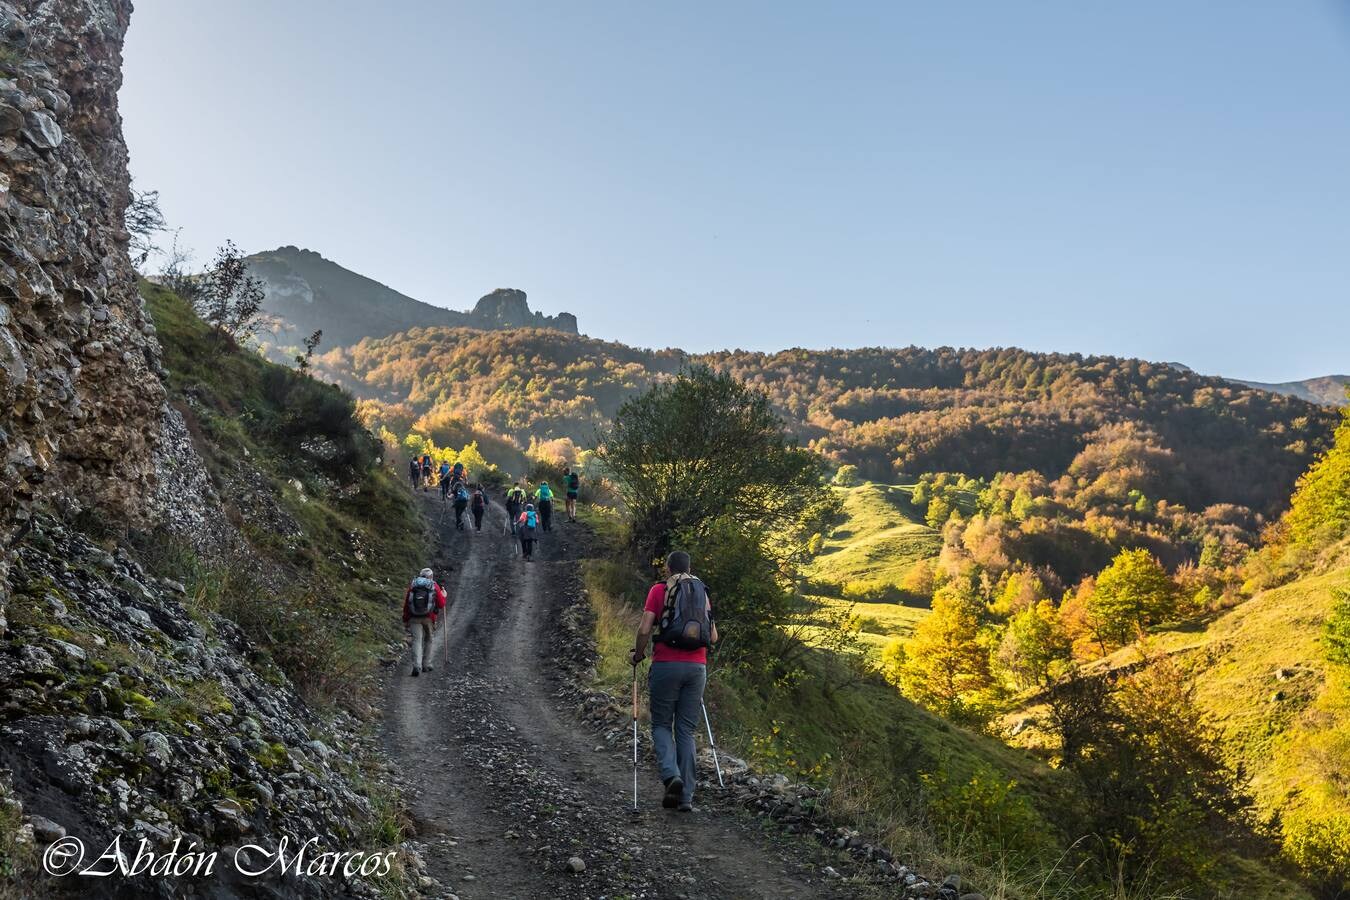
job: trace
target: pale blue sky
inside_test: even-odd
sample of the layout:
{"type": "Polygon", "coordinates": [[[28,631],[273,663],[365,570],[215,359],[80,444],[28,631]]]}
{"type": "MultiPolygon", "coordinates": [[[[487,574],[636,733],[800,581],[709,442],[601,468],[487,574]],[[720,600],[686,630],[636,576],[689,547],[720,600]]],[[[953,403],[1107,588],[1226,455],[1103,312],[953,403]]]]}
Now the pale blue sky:
{"type": "Polygon", "coordinates": [[[228,236],[250,251],[297,243],[425,301],[462,309],[496,286],[526,289],[535,309],[575,312],[585,333],[639,345],[701,349],[899,345],[1016,346],[1183,361],[1203,371],[1274,381],[1350,370],[1350,15],[1345,4],[1321,0],[1146,2],[879,2],[869,3],[399,2],[138,0],[126,48],[122,110],[137,184],[161,191],[165,211],[201,260],[228,236]]]}

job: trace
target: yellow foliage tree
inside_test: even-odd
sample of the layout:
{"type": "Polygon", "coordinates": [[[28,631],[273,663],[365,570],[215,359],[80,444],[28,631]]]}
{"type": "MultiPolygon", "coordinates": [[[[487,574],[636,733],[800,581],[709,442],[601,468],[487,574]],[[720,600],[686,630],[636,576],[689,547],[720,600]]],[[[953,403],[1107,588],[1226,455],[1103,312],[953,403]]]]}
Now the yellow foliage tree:
{"type": "Polygon", "coordinates": [[[921,621],[907,647],[901,682],[906,695],[928,708],[951,719],[979,721],[987,718],[992,691],[996,683],[991,670],[988,650],[979,639],[979,615],[981,603],[972,593],[953,582],[943,586],[934,595],[932,613],[921,621]]]}
{"type": "Polygon", "coordinates": [[[1296,543],[1314,545],[1326,544],[1350,534],[1350,405],[1345,410],[1343,420],[1336,432],[1334,446],[1316,461],[1299,480],[1287,516],[1290,538],[1296,543]]]}

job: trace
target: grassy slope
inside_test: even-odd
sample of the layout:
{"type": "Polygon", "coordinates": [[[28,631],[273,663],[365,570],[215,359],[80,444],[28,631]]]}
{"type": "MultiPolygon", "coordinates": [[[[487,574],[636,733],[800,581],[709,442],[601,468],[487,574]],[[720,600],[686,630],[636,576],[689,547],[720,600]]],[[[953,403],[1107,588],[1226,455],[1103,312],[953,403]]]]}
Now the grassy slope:
{"type": "Polygon", "coordinates": [[[916,561],[936,555],[941,546],[941,535],[924,524],[921,514],[910,506],[913,485],[899,486],[865,482],[855,487],[837,489],[843,501],[845,520],[829,536],[822,551],[804,573],[813,581],[841,586],[851,582],[897,586],[916,561]]]}
{"type": "Polygon", "coordinates": [[[910,505],[913,485],[886,485],[871,481],[849,488],[836,488],[843,502],[843,521],[830,533],[821,552],[803,572],[809,581],[827,595],[814,598],[827,606],[848,606],[860,625],[859,640],[871,650],[877,650],[893,637],[908,637],[928,610],[903,603],[841,600],[846,584],[877,594],[900,594],[900,583],[916,561],[936,556],[941,547],[941,536],[923,522],[921,513],[910,505]]]}
{"type": "MultiPolygon", "coordinates": [[[[1275,823],[1306,796],[1316,794],[1327,774],[1307,765],[1304,755],[1291,751],[1319,725],[1315,705],[1328,686],[1320,634],[1333,602],[1332,591],[1350,586],[1350,567],[1343,567],[1268,590],[1200,625],[1150,636],[1150,651],[1181,655],[1194,669],[1199,705],[1219,729],[1227,758],[1246,775],[1260,820],[1275,823]]],[[[1292,898],[1309,896],[1305,890],[1282,880],[1257,863],[1240,862],[1251,873],[1249,887],[1251,897],[1292,898]]],[[[1131,665],[1139,659],[1139,648],[1129,646],[1091,665],[1092,672],[1131,665]]],[[[1019,743],[1029,748],[1048,745],[1048,738],[1034,727],[1018,736],[1019,743]]],[[[1028,715],[1035,719],[1042,710],[1033,706],[1008,716],[1009,724],[1028,715]]]]}
{"type": "MultiPolygon", "coordinates": [[[[1296,765],[1297,755],[1286,752],[1304,729],[1310,709],[1326,687],[1326,668],[1319,634],[1331,608],[1333,590],[1350,586],[1350,567],[1304,578],[1260,594],[1197,629],[1163,633],[1151,639],[1157,650],[1184,654],[1196,667],[1199,702],[1221,730],[1229,758],[1247,772],[1260,812],[1269,819],[1312,787],[1313,772],[1296,765]]],[[[1138,656],[1129,648],[1107,658],[1105,665],[1123,665],[1138,656]]]]}
{"type": "MultiPolygon", "coordinates": [[[[830,754],[828,768],[852,804],[868,805],[873,829],[883,832],[902,856],[932,869],[961,870],[996,897],[1076,896],[1075,887],[1099,897],[1088,885],[1038,889],[1030,873],[1007,876],[971,864],[958,849],[942,843],[911,817],[888,818],[895,803],[913,799],[915,774],[942,768],[962,779],[982,767],[1018,784],[1017,793],[1029,800],[1046,824],[1055,822],[1072,790],[1064,776],[1033,756],[1035,728],[1025,733],[1026,750],[953,726],[912,704],[878,679],[854,679],[836,690],[827,686],[849,677],[823,653],[812,663],[813,676],[794,685],[771,684],[723,671],[710,681],[709,702],[721,745],[769,770],[786,770],[789,759],[804,771],[830,754]]],[[[1254,776],[1261,806],[1297,787],[1298,775],[1274,763],[1276,746],[1318,692],[1321,682],[1317,634],[1330,603],[1330,588],[1350,581],[1350,569],[1269,592],[1215,620],[1206,630],[1160,634],[1156,640],[1162,649],[1190,648],[1206,661],[1200,680],[1200,700],[1216,718],[1235,757],[1254,776]],[[1297,667],[1302,673],[1294,681],[1276,682],[1277,667],[1297,667]],[[1269,702],[1274,690],[1285,690],[1285,702],[1269,702]]],[[[869,576],[897,583],[916,559],[934,555],[941,544],[935,532],[918,522],[906,503],[910,488],[868,484],[844,490],[846,517],[810,570],[813,582],[841,584],[869,576]]],[[[613,563],[597,562],[587,572],[591,600],[598,616],[599,680],[606,688],[623,695],[631,672],[624,659],[638,618],[639,583],[626,579],[613,563]]],[[[1253,900],[1297,900],[1311,895],[1256,862],[1230,858],[1226,863],[1231,878],[1253,900]]],[[[880,645],[892,634],[906,634],[926,611],[892,603],[856,603],[853,610],[864,622],[863,642],[880,645]],[[869,632],[866,620],[875,618],[878,628],[869,632]]],[[[611,515],[595,521],[610,538],[616,533],[611,515]]],[[[1134,657],[1122,652],[1114,661],[1123,665],[1134,657]]]]}
{"type": "MultiPolygon", "coordinates": [[[[427,534],[400,481],[387,468],[375,466],[335,491],[294,447],[274,438],[274,426],[291,412],[269,397],[263,378],[278,368],[252,352],[213,352],[209,330],[180,297],[156,285],[141,285],[163,346],[171,400],[185,409],[184,397],[190,394],[194,441],[219,487],[244,459],[265,477],[274,503],[301,526],[298,534],[278,535],[245,520],[240,527],[258,552],[273,561],[286,576],[315,595],[315,612],[332,641],[310,647],[329,655],[315,659],[314,679],[306,685],[303,673],[289,672],[310,695],[356,703],[370,696],[374,660],[398,633],[396,579],[422,565],[427,534]]],[[[257,636],[272,630],[267,609],[282,606],[273,597],[229,597],[231,586],[248,589],[215,567],[196,560],[183,548],[170,547],[164,563],[194,572],[197,583],[188,585],[257,636]]]]}

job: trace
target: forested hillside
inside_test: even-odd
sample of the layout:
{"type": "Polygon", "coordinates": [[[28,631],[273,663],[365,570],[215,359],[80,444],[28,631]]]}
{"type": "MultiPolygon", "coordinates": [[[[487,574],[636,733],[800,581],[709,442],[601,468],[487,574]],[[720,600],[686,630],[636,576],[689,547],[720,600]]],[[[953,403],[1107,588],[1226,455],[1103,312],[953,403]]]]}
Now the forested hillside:
{"type": "Polygon", "coordinates": [[[1052,481],[1063,476],[1088,477],[1098,461],[1118,452],[1123,423],[1129,423],[1130,442],[1145,449],[1137,464],[1141,491],[1198,510],[1214,504],[1238,504],[1267,517],[1283,508],[1295,479],[1326,444],[1336,419],[1334,411],[1292,398],[1138,360],[1021,351],[933,349],[790,350],[770,355],[733,351],[690,357],[676,350],[651,351],[547,330],[482,332],[464,329],[424,328],[331,351],[317,362],[323,373],[364,397],[380,401],[371,411],[408,426],[449,419],[526,447],[531,439],[568,438],[585,445],[625,398],[690,363],[705,363],[765,391],[793,434],[835,464],[854,464],[863,476],[882,481],[946,470],[984,478],[1003,472],[1033,471],[1052,481]],[[1069,472],[1077,460],[1084,473],[1069,472]]]}

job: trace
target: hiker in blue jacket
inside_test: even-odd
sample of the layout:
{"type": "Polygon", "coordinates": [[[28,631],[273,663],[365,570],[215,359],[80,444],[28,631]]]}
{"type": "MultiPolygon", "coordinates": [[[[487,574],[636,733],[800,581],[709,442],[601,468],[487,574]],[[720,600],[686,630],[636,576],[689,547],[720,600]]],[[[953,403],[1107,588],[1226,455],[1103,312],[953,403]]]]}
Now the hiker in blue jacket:
{"type": "Polygon", "coordinates": [[[541,481],[540,485],[535,494],[541,526],[543,531],[547,532],[551,530],[552,506],[553,493],[547,481],[541,481]]]}

